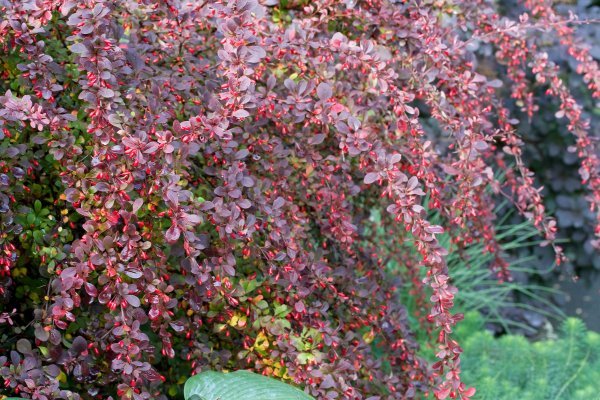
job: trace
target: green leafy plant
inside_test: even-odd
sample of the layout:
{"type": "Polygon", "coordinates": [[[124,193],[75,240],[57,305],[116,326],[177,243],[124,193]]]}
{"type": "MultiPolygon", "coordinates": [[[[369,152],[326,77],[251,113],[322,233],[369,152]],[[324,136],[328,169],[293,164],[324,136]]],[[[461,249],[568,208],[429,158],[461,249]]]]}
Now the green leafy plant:
{"type": "Polygon", "coordinates": [[[184,390],[184,396],[185,400],[313,400],[313,398],[300,390],[292,386],[271,378],[247,371],[241,370],[230,373],[221,373],[213,371],[207,371],[192,377],[186,382],[184,390]]]}
{"type": "Polygon", "coordinates": [[[478,388],[477,398],[494,400],[511,399],[535,400],[560,399],[580,400],[599,399],[597,384],[600,380],[600,334],[587,330],[583,322],[575,318],[569,318],[564,321],[557,339],[532,342],[520,335],[505,335],[497,338],[483,328],[485,320],[478,312],[469,312],[456,331],[456,336],[464,344],[462,361],[464,381],[478,388]]]}

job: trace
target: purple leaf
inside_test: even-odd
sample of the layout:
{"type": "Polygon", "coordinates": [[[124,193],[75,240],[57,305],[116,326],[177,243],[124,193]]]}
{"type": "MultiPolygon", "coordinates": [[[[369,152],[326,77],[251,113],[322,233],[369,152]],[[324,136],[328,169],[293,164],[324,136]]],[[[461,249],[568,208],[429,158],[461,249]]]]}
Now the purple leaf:
{"type": "Polygon", "coordinates": [[[295,303],[294,308],[296,311],[300,313],[305,311],[305,306],[303,302],[301,301],[299,301],[295,303]]]}
{"type": "Polygon", "coordinates": [[[179,227],[175,224],[174,224],[165,232],[165,237],[168,242],[172,243],[178,240],[181,234],[181,231],[179,227]]]}
{"type": "Polygon", "coordinates": [[[89,55],[89,51],[87,47],[82,43],[77,43],[70,46],[70,49],[73,53],[83,55],[81,56],[85,56],[89,55]]]}
{"type": "Polygon", "coordinates": [[[418,178],[417,178],[414,176],[412,176],[408,181],[406,185],[407,190],[410,191],[411,191],[416,188],[419,184],[418,178]]]}
{"type": "Polygon", "coordinates": [[[364,178],[364,183],[369,184],[370,184],[378,180],[379,178],[379,173],[375,172],[369,172],[371,173],[367,173],[364,178]]]}
{"type": "Polygon", "coordinates": [[[144,202],[142,198],[137,198],[133,203],[132,213],[136,214],[139,209],[140,209],[144,202]]]}
{"type": "Polygon", "coordinates": [[[332,97],[332,89],[330,84],[323,82],[318,85],[317,90],[317,95],[320,100],[323,101],[327,100],[332,97]]]}
{"type": "Polygon", "coordinates": [[[106,98],[110,98],[114,97],[115,94],[113,90],[108,88],[103,87],[98,90],[98,94],[103,97],[106,98]]]}
{"type": "Polygon", "coordinates": [[[281,197],[279,197],[274,201],[273,206],[274,209],[278,209],[282,207],[285,203],[285,200],[281,197]]]}
{"type": "Polygon", "coordinates": [[[326,137],[326,135],[321,133],[322,134],[317,134],[310,138],[309,140],[309,144],[313,145],[317,145],[322,143],[326,137]]]}
{"type": "Polygon", "coordinates": [[[28,340],[24,339],[19,339],[16,344],[16,349],[21,353],[25,355],[28,355],[32,353],[32,348],[31,344],[28,340]]]}
{"type": "Polygon", "coordinates": [[[139,298],[137,296],[133,295],[125,295],[124,297],[125,299],[131,306],[136,307],[140,307],[141,303],[139,298]]]}
{"type": "Polygon", "coordinates": [[[247,47],[248,53],[246,57],[246,61],[250,63],[258,63],[262,58],[266,57],[266,52],[262,47],[258,46],[249,46],[251,47],[247,47]]]}
{"type": "Polygon", "coordinates": [[[232,115],[237,118],[242,119],[247,117],[250,115],[249,112],[243,109],[237,109],[232,115]]]}

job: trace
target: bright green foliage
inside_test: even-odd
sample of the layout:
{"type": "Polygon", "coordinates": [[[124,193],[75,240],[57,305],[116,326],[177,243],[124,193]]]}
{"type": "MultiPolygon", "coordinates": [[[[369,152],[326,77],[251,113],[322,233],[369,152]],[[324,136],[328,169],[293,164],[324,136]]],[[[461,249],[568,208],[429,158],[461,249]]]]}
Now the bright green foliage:
{"type": "Polygon", "coordinates": [[[581,400],[600,399],[598,388],[600,380],[600,334],[588,331],[582,321],[571,317],[565,321],[556,340],[546,340],[533,343],[518,335],[507,335],[497,338],[483,328],[483,319],[476,313],[468,313],[465,320],[457,330],[457,338],[461,339],[464,346],[464,355],[462,359],[462,368],[465,382],[476,387],[478,399],[487,400],[517,399],[524,400],[581,400]]]}
{"type": "Polygon", "coordinates": [[[271,378],[247,371],[240,370],[232,373],[222,373],[211,371],[204,372],[194,376],[186,382],[184,390],[184,396],[185,400],[315,400],[310,396],[292,386],[271,378]]]}

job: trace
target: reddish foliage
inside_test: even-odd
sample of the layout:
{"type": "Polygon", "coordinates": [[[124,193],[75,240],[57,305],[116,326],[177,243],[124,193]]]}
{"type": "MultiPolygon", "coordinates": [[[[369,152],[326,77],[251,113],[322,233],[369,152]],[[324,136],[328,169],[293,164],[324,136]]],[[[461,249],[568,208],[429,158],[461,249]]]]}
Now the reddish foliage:
{"type": "Polygon", "coordinates": [[[599,155],[578,106],[543,51],[536,30],[551,26],[578,62],[594,96],[599,96],[598,66],[574,36],[570,19],[556,15],[545,1],[526,1],[531,11],[517,22],[501,17],[489,2],[404,2],[376,0],[262,1],[204,1],[17,0],[5,2],[0,15],[0,42],[3,54],[17,59],[17,69],[2,71],[0,106],[3,146],[0,150],[2,221],[0,291],[11,287],[11,270],[29,250],[15,215],[29,212],[28,183],[48,179],[37,159],[48,159],[63,191],[51,204],[68,203],[69,212],[81,218],[64,224],[76,237],[60,243],[67,255],[48,268],[46,255],[33,259],[43,270],[48,296],[33,308],[0,310],[0,322],[5,328],[27,315],[35,320],[26,327],[40,349],[34,349],[24,333],[9,358],[0,357],[0,373],[10,391],[34,398],[164,398],[165,387],[182,377],[165,363],[176,357],[179,370],[250,368],[304,385],[316,398],[408,398],[433,390],[437,398],[470,398],[475,392],[460,380],[460,346],[452,337],[452,328],[462,317],[452,313],[455,291],[438,236],[446,230],[459,247],[483,240],[487,250],[498,255],[494,269],[501,280],[509,277],[493,231],[495,197],[505,196],[540,229],[561,260],[561,249],[553,243],[556,229],[521,155],[523,145],[499,88],[503,83],[482,75],[469,45],[477,41],[494,46],[496,59],[507,67],[512,97],[533,117],[537,106],[529,86],[543,83],[562,102],[558,117],[568,117],[570,131],[576,136],[582,179],[589,185],[592,208],[600,206],[599,155]],[[407,325],[407,315],[384,269],[389,258],[402,265],[424,328],[435,330],[439,361],[430,368],[415,353],[418,347],[407,325]],[[394,247],[382,247],[373,231],[383,226],[394,247]],[[434,138],[423,123],[432,119],[447,138],[434,138]],[[445,226],[432,225],[426,216],[433,209],[441,214],[445,226]],[[371,220],[369,210],[387,210],[376,224],[371,220]],[[18,94],[3,86],[19,79],[18,94]],[[418,276],[422,266],[427,270],[423,283],[418,276]],[[528,81],[527,71],[535,73],[536,83],[528,81]],[[425,284],[432,293],[427,306],[425,284]]]}

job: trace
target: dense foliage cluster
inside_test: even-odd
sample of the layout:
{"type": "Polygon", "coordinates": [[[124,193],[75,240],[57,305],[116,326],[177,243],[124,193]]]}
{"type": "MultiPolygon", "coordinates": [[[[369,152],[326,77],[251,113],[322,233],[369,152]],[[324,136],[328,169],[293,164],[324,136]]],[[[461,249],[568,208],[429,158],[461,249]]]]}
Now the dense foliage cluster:
{"type": "Polygon", "coordinates": [[[477,386],[477,397],[483,400],[522,399],[532,400],[559,399],[587,400],[597,397],[597,382],[600,377],[600,335],[596,332],[588,331],[581,320],[570,318],[565,320],[556,338],[532,343],[521,336],[506,335],[496,339],[484,329],[481,317],[474,313],[466,314],[465,321],[456,332],[464,345],[463,366],[465,380],[477,386]]]}
{"type": "Polygon", "coordinates": [[[522,158],[524,144],[514,128],[518,123],[506,105],[506,92],[532,118],[537,110],[537,87],[559,100],[558,118],[566,118],[571,135],[592,211],[600,205],[600,169],[596,140],[588,134],[589,124],[547,53],[539,29],[550,30],[568,50],[593,97],[600,96],[600,70],[586,47],[575,39],[576,17],[561,17],[545,0],[527,0],[518,21],[501,16],[491,1],[298,0],[170,1],[132,0],[1,0],[0,5],[0,350],[0,374],[9,393],[37,399],[160,399],[178,395],[186,376],[205,370],[249,369],[303,386],[314,398],[372,399],[408,398],[431,392],[438,398],[470,398],[475,391],[460,380],[460,346],[452,337],[452,327],[463,317],[452,313],[455,289],[438,236],[446,229],[456,250],[476,242],[495,257],[491,266],[501,280],[508,277],[494,230],[494,202],[503,195],[540,230],[561,261],[562,251],[554,242],[557,224],[547,214],[534,178],[522,158]],[[388,279],[384,268],[390,260],[404,267],[400,284],[411,287],[423,329],[433,332],[439,360],[431,366],[420,358],[393,280],[388,279]],[[506,72],[504,82],[483,74],[473,45],[486,43],[506,72]],[[434,209],[442,222],[433,225],[426,216],[434,209]],[[444,136],[433,136],[427,125],[434,123],[444,136]],[[371,232],[385,228],[386,241],[371,232]]]}

